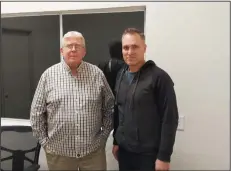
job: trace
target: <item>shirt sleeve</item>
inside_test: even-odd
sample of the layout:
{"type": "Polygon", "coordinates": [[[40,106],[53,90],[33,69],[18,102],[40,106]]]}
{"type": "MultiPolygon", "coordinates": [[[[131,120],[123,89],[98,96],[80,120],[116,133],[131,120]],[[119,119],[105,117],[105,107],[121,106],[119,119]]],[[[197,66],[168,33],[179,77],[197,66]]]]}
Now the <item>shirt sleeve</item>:
{"type": "Polygon", "coordinates": [[[162,73],[157,82],[157,103],[158,109],[161,115],[162,129],[161,133],[160,146],[158,155],[158,159],[166,162],[170,162],[170,159],[173,151],[173,147],[175,142],[175,138],[178,124],[178,110],[176,96],[174,88],[174,84],[171,79],[169,75],[166,73],[162,73]]]}
{"type": "Polygon", "coordinates": [[[46,93],[45,89],[46,83],[46,79],[45,74],[43,74],[40,79],[37,86],[34,96],[31,106],[30,117],[30,121],[33,133],[33,134],[39,141],[42,146],[45,146],[48,140],[47,125],[46,106],[46,93]]]}
{"type": "Polygon", "coordinates": [[[110,87],[105,77],[102,72],[101,76],[102,84],[103,84],[102,89],[102,108],[103,118],[102,133],[103,137],[107,139],[109,135],[113,128],[113,122],[114,104],[114,96],[110,87]]]}

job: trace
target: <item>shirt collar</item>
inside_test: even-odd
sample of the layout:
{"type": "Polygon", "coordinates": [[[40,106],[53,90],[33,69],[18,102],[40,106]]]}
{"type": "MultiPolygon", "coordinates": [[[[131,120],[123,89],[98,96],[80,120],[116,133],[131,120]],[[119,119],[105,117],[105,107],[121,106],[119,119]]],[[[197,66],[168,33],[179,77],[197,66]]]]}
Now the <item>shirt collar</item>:
{"type": "MultiPolygon", "coordinates": [[[[70,68],[63,58],[62,58],[61,62],[63,65],[65,70],[71,73],[71,69],[70,68]]],[[[78,73],[83,66],[84,62],[85,61],[81,61],[81,62],[77,69],[77,71],[78,73]]]]}

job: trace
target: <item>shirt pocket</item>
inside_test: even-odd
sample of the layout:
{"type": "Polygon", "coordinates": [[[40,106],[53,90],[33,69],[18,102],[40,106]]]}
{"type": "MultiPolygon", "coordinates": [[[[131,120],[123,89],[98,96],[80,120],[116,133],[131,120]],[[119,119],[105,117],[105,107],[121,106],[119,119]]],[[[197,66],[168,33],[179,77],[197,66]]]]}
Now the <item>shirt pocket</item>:
{"type": "Polygon", "coordinates": [[[95,109],[101,108],[102,104],[101,106],[101,101],[100,94],[96,92],[92,92],[92,93],[85,94],[81,94],[77,97],[75,103],[77,111],[78,110],[85,111],[89,112],[95,109]]]}

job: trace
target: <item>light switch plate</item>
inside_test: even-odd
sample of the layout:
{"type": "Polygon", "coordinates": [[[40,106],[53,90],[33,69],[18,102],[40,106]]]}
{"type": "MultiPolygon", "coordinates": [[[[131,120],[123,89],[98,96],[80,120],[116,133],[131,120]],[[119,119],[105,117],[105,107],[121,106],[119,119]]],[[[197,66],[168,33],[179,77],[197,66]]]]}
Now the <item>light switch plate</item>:
{"type": "Polygon", "coordinates": [[[184,128],[185,124],[184,126],[185,122],[185,116],[179,116],[178,126],[177,130],[182,131],[184,131],[184,128]]]}

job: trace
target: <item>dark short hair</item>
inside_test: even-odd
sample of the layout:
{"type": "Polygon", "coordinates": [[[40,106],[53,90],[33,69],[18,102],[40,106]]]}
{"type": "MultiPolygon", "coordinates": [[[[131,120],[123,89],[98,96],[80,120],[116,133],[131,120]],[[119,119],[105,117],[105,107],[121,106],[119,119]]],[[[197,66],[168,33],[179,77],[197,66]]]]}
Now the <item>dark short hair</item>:
{"type": "Polygon", "coordinates": [[[109,45],[109,51],[111,58],[119,59],[123,59],[122,50],[122,44],[121,40],[114,40],[110,42],[109,45]]]}
{"type": "Polygon", "coordinates": [[[127,34],[138,34],[141,38],[141,39],[145,40],[145,36],[143,32],[140,30],[136,28],[128,28],[124,30],[123,35],[123,36],[127,34]]]}

